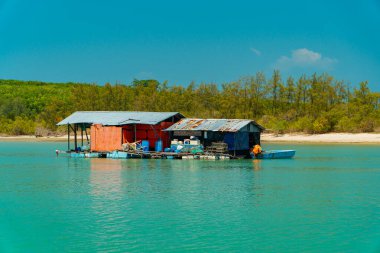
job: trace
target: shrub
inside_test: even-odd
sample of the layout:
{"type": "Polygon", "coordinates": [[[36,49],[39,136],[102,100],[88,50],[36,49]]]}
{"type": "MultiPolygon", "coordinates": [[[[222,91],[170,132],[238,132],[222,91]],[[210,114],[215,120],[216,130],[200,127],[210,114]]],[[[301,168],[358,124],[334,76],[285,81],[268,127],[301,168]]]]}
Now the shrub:
{"type": "Polygon", "coordinates": [[[305,116],[300,118],[296,121],[291,124],[290,127],[290,131],[299,132],[312,133],[313,129],[312,120],[308,117],[305,116]]]}
{"type": "Polygon", "coordinates": [[[375,128],[375,120],[371,118],[366,118],[362,120],[361,121],[358,126],[358,130],[361,132],[373,132],[375,128]]]}
{"type": "Polygon", "coordinates": [[[277,134],[282,134],[288,129],[288,125],[289,125],[287,121],[278,117],[266,115],[258,122],[261,124],[264,126],[265,126],[268,131],[272,131],[277,134]]]}
{"type": "Polygon", "coordinates": [[[35,124],[33,120],[24,119],[20,117],[16,117],[14,121],[11,124],[10,122],[9,134],[16,135],[34,135],[35,129],[35,124]]]}
{"type": "Polygon", "coordinates": [[[330,129],[330,123],[326,117],[322,116],[318,118],[313,122],[313,133],[327,133],[330,129]]]}
{"type": "Polygon", "coordinates": [[[334,130],[340,132],[355,132],[357,131],[356,126],[355,120],[351,119],[346,116],[345,116],[341,118],[336,125],[335,124],[334,130]]]}

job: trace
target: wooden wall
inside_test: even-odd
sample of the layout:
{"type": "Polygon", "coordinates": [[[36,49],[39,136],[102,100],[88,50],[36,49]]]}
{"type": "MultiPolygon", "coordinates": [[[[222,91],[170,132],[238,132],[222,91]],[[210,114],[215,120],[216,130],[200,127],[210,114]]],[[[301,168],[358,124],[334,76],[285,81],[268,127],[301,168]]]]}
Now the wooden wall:
{"type": "Polygon", "coordinates": [[[170,146],[170,136],[169,132],[161,131],[167,128],[173,124],[173,122],[161,122],[160,124],[154,125],[136,125],[136,135],[135,132],[135,125],[117,126],[105,126],[97,124],[91,126],[91,151],[112,151],[121,149],[122,143],[130,142],[134,142],[136,136],[136,140],[148,140],[150,145],[149,145],[151,150],[154,150],[156,141],[161,139],[163,143],[163,148],[170,146]]]}
{"type": "Polygon", "coordinates": [[[98,124],[96,124],[91,126],[91,151],[111,151],[119,149],[121,149],[122,141],[121,143],[122,137],[122,132],[121,127],[115,126],[105,126],[98,124]]]}

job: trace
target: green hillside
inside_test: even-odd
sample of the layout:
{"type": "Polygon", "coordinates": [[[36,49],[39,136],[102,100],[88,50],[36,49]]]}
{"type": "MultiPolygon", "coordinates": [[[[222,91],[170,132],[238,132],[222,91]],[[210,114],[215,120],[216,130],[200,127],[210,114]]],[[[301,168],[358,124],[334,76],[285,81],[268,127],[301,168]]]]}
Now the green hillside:
{"type": "Polygon", "coordinates": [[[22,135],[26,134],[47,135],[65,131],[56,127],[56,123],[75,111],[81,110],[128,111],[179,111],[188,117],[209,118],[239,118],[254,119],[270,130],[278,132],[303,132],[312,133],[341,132],[372,132],[380,129],[380,112],[379,108],[380,94],[371,92],[366,81],[353,87],[326,74],[307,76],[303,76],[297,79],[290,77],[283,79],[278,71],[274,71],[273,75],[268,78],[259,72],[254,76],[244,77],[239,80],[219,85],[211,83],[191,84],[184,86],[168,86],[167,82],[161,83],[154,80],[136,80],[127,85],[114,85],[106,84],[102,86],[93,84],[32,82],[9,80],[0,80],[0,133],[10,135],[22,135]]]}

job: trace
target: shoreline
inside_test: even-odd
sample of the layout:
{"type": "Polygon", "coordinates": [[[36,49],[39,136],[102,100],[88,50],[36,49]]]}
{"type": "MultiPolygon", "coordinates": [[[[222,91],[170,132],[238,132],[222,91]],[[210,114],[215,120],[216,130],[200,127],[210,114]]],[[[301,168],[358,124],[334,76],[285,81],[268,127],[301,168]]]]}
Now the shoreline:
{"type": "Polygon", "coordinates": [[[315,134],[305,134],[301,133],[285,134],[277,135],[275,134],[265,133],[261,135],[261,141],[266,142],[296,143],[348,143],[355,143],[380,144],[380,133],[337,133],[315,134]]]}
{"type": "MultiPolygon", "coordinates": [[[[66,142],[68,138],[67,135],[59,136],[48,136],[38,137],[30,135],[21,135],[19,136],[0,136],[0,142],[7,142],[5,141],[14,142],[66,142]]],[[[74,136],[71,136],[70,139],[72,141],[74,140],[74,136]]],[[[78,138],[78,142],[79,141],[82,139],[78,138]]]]}
{"type": "MultiPolygon", "coordinates": [[[[380,133],[337,133],[315,134],[294,133],[288,134],[281,134],[263,133],[261,136],[261,142],[296,143],[359,143],[380,144],[380,133]]],[[[0,142],[7,142],[5,141],[14,142],[67,142],[67,135],[57,136],[48,136],[40,137],[25,135],[21,136],[0,136],[0,142]]],[[[74,141],[74,136],[71,136],[69,140],[74,141]]],[[[80,141],[80,136],[77,140],[80,141]]]]}

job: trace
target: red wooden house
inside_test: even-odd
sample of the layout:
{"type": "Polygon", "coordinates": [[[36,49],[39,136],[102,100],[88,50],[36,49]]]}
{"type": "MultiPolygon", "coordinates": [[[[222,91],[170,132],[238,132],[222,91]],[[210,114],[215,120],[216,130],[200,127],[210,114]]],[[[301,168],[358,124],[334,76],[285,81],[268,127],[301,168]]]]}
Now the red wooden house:
{"type": "MultiPolygon", "coordinates": [[[[177,122],[185,116],[177,112],[128,112],[98,111],[79,111],[72,114],[57,125],[68,125],[68,133],[70,136],[70,131],[74,132],[74,151],[84,145],[84,134],[90,145],[90,151],[108,152],[116,150],[120,150],[123,143],[139,141],[145,140],[149,141],[149,148],[153,150],[157,141],[162,141],[163,148],[170,146],[170,132],[161,131],[177,122]],[[89,139],[87,129],[90,129],[90,137],[89,139]],[[78,134],[81,136],[78,142],[78,134]]],[[[68,150],[70,150],[70,141],[68,141],[68,150]]]]}

